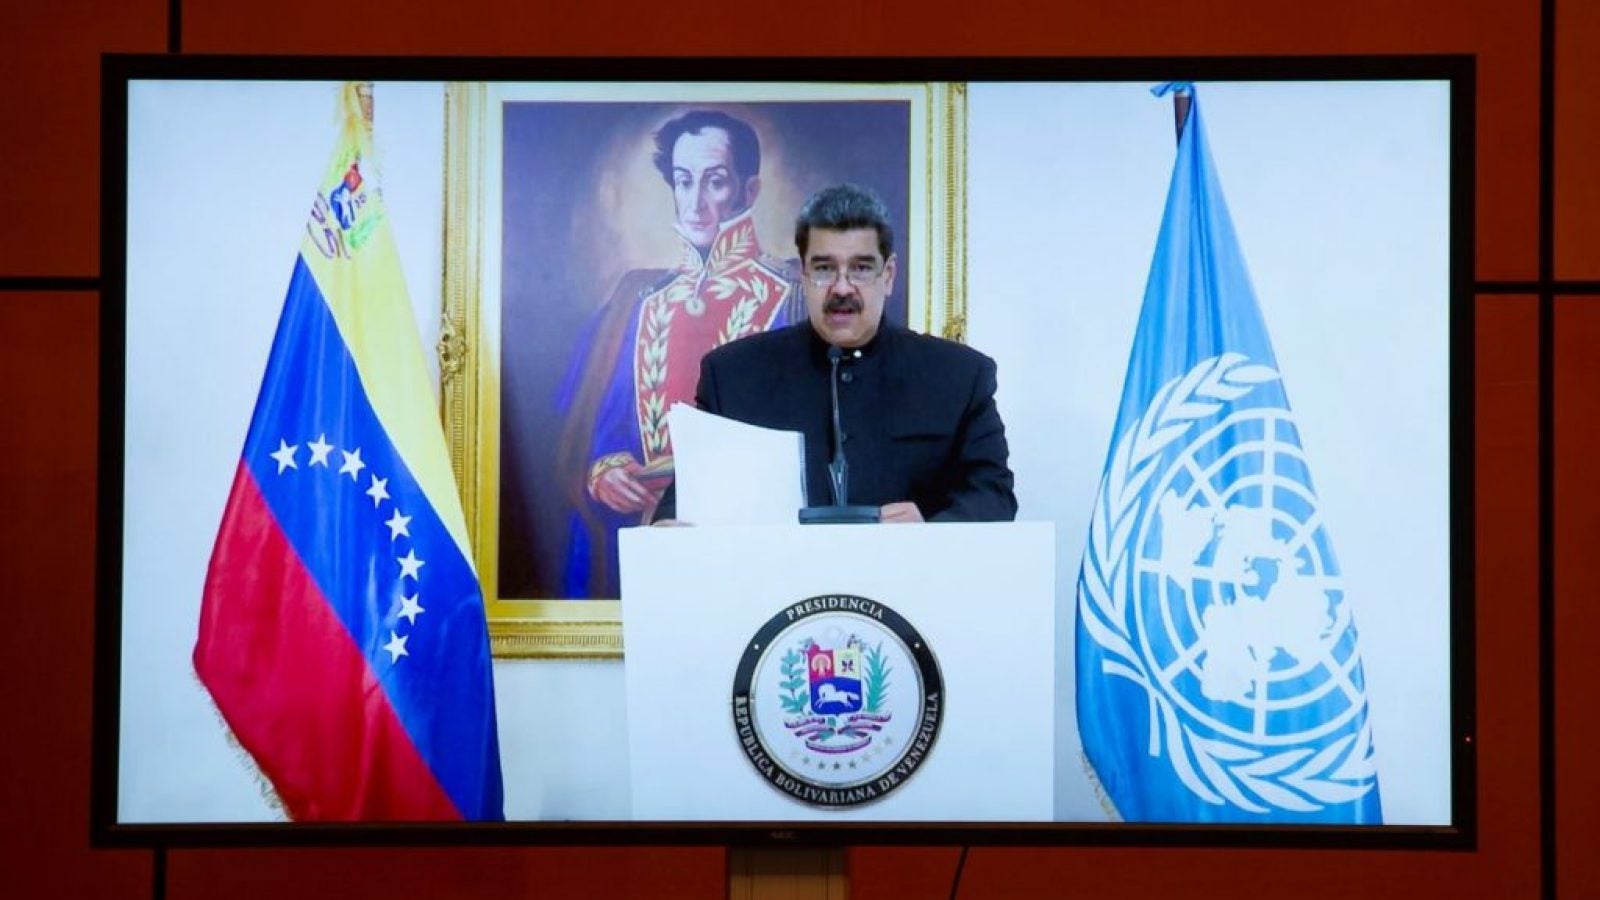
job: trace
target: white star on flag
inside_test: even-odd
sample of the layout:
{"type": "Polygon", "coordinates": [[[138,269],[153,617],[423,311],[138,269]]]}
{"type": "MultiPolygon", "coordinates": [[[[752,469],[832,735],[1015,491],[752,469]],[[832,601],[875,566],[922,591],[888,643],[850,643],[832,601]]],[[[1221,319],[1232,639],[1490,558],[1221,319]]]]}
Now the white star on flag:
{"type": "Polygon", "coordinates": [[[299,445],[288,445],[285,440],[280,438],[280,446],[278,450],[268,455],[278,463],[278,474],[282,474],[286,468],[298,468],[294,457],[299,445]]]}
{"type": "Polygon", "coordinates": [[[358,480],[358,472],[366,466],[360,457],[360,448],[356,448],[355,452],[340,451],[345,460],[338,474],[348,474],[353,482],[358,480]]]}
{"type": "Polygon", "coordinates": [[[385,523],[391,531],[391,539],[392,541],[403,535],[409,537],[408,525],[412,517],[402,515],[397,507],[389,520],[385,523]]]}
{"type": "Polygon", "coordinates": [[[386,488],[387,483],[387,479],[380,479],[375,474],[371,475],[372,481],[371,485],[365,493],[372,498],[375,510],[383,500],[389,499],[389,495],[386,488]]]}
{"type": "Polygon", "coordinates": [[[401,606],[397,616],[406,618],[409,624],[414,626],[416,616],[426,611],[420,604],[420,594],[412,597],[402,597],[401,606]]]}
{"type": "Polygon", "coordinates": [[[410,577],[416,580],[420,581],[418,572],[425,563],[423,560],[416,558],[414,549],[408,551],[407,557],[401,558],[397,560],[401,567],[401,578],[410,577]]]}
{"type": "Polygon", "coordinates": [[[325,442],[325,434],[321,434],[315,441],[308,444],[311,454],[310,465],[320,465],[326,467],[328,463],[328,455],[334,446],[325,442]]]}
{"type": "Polygon", "coordinates": [[[391,630],[391,639],[382,647],[391,654],[391,663],[397,662],[400,657],[409,655],[406,644],[410,636],[403,637],[399,636],[395,631],[391,630]]]}

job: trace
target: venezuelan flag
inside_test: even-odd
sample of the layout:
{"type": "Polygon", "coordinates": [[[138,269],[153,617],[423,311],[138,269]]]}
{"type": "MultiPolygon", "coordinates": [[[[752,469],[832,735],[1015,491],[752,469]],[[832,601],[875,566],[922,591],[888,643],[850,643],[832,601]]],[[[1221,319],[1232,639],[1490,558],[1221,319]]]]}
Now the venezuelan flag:
{"type": "Polygon", "coordinates": [[[442,820],[503,818],[503,801],[489,649],[481,594],[418,333],[373,169],[369,120],[361,112],[360,85],[344,87],[344,126],[307,224],[251,423],[208,570],[193,663],[230,728],[296,820],[442,820]]]}

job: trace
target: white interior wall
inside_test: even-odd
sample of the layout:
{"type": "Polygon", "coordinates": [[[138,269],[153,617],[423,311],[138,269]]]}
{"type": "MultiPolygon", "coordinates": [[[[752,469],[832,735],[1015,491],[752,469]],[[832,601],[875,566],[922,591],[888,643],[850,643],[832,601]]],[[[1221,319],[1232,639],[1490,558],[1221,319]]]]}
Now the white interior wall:
{"type": "MultiPolygon", "coordinates": [[[[1446,351],[1447,98],[1437,85],[1390,85],[1353,93],[1341,85],[1205,85],[1201,94],[1217,164],[1301,429],[1361,633],[1388,820],[1441,823],[1449,821],[1446,351]]],[[[247,821],[273,818],[246,764],[228,743],[190,665],[204,571],[244,436],[312,193],[335,140],[335,86],[322,84],[183,82],[136,90],[130,104],[125,589],[119,815],[123,821],[247,821]]],[[[1079,743],[1070,709],[1073,589],[1089,507],[1100,476],[1174,152],[1170,101],[1151,99],[1145,85],[973,85],[970,95],[970,341],[997,358],[1023,517],[1057,522],[1060,648],[1058,818],[1101,818],[1077,758],[1079,743]]],[[[509,818],[625,818],[628,814],[621,663],[498,661],[495,669],[509,818]]],[[[426,347],[437,340],[441,257],[442,88],[433,84],[379,84],[376,119],[385,195],[426,347]]]]}

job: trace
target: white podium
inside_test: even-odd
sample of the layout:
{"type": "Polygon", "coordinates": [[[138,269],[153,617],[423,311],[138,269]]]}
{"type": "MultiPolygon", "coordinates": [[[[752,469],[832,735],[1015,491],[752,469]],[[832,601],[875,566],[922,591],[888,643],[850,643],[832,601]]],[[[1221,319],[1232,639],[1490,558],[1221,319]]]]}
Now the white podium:
{"type": "Polygon", "coordinates": [[[625,670],[633,818],[646,821],[1049,821],[1054,811],[1054,526],[1048,523],[637,528],[620,534],[625,670]]]}

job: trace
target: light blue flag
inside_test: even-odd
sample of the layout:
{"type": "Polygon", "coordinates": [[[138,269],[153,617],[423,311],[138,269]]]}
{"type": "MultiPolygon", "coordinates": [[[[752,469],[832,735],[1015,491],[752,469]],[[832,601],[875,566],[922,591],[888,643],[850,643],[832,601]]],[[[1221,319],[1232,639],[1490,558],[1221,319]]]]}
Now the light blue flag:
{"type": "MultiPolygon", "coordinates": [[[[1076,715],[1085,750],[1108,798],[1127,822],[1380,823],[1381,809],[1373,741],[1355,623],[1297,427],[1207,145],[1200,105],[1196,97],[1184,128],[1078,583],[1076,715]]],[[[1157,96],[1189,85],[1158,86],[1157,96]]]]}

